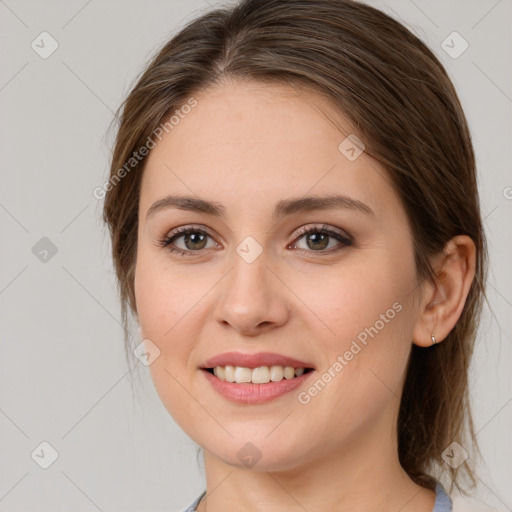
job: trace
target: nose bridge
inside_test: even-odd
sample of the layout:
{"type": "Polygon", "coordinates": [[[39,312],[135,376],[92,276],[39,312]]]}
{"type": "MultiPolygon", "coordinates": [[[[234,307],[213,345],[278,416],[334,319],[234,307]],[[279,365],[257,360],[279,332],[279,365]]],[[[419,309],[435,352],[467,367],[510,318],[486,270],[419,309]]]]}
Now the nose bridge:
{"type": "Polygon", "coordinates": [[[280,325],[286,321],[287,312],[286,297],[278,288],[284,286],[273,274],[267,251],[252,237],[246,237],[236,248],[233,254],[232,269],[224,284],[224,290],[216,311],[217,320],[222,323],[227,323],[237,330],[244,333],[254,333],[263,328],[280,325]]]}
{"type": "Polygon", "coordinates": [[[263,250],[262,246],[252,238],[246,239],[236,247],[236,254],[233,255],[233,268],[229,287],[231,304],[241,312],[245,310],[260,308],[261,304],[268,303],[271,296],[269,287],[271,286],[267,275],[270,271],[267,267],[269,263],[268,252],[263,250]]]}

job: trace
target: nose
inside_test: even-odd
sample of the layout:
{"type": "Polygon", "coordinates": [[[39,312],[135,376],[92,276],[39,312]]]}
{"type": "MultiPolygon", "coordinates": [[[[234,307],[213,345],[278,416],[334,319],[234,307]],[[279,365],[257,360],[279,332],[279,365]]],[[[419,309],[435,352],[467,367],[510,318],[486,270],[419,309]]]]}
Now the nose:
{"type": "Polygon", "coordinates": [[[236,253],[234,257],[234,266],[224,280],[220,292],[221,297],[217,303],[215,314],[215,319],[225,327],[230,326],[241,335],[253,337],[284,325],[288,320],[290,308],[287,298],[287,288],[278,277],[277,272],[270,268],[264,251],[255,261],[248,263],[236,253]]]}

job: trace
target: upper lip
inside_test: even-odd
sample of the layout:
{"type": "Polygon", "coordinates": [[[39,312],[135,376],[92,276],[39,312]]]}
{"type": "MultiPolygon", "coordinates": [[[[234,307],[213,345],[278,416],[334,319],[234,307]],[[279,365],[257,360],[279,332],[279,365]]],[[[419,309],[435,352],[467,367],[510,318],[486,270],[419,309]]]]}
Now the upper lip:
{"type": "Polygon", "coordinates": [[[252,354],[237,352],[226,352],[217,355],[207,360],[202,366],[202,368],[213,368],[217,366],[225,366],[229,365],[241,367],[254,368],[262,366],[290,366],[296,368],[314,368],[311,364],[297,359],[280,354],[267,352],[261,352],[252,354]]]}

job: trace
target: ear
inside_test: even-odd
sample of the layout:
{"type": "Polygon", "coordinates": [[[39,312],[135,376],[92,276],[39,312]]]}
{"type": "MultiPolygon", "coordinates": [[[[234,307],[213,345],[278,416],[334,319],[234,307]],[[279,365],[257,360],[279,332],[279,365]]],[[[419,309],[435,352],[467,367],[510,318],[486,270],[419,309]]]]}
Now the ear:
{"type": "Polygon", "coordinates": [[[435,284],[428,282],[423,288],[419,315],[413,329],[413,343],[424,348],[433,344],[431,337],[433,333],[437,344],[445,339],[453,328],[461,315],[475,273],[476,251],[475,245],[472,239],[465,235],[460,235],[451,239],[445,246],[444,250],[433,259],[433,267],[436,272],[435,284]]]}

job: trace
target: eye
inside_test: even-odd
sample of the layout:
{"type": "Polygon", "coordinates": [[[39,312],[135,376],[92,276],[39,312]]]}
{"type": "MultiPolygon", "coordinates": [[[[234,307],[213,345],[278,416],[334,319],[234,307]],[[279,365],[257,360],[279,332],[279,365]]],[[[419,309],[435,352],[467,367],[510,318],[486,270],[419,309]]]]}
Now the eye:
{"type": "MultiPolygon", "coordinates": [[[[187,226],[185,227],[177,228],[169,233],[163,240],[159,241],[159,245],[174,253],[181,255],[192,255],[203,250],[212,247],[207,247],[206,244],[207,238],[211,236],[204,230],[191,226],[187,226]],[[176,247],[176,241],[183,238],[184,248],[176,247]]],[[[214,243],[213,246],[215,247],[218,245],[214,243]]]]}
{"type": "Polygon", "coordinates": [[[301,252],[316,252],[329,253],[336,252],[353,243],[349,235],[329,229],[324,226],[307,226],[298,230],[296,240],[293,245],[294,249],[297,244],[297,240],[304,238],[306,245],[306,249],[301,248],[297,249],[301,252]],[[333,251],[329,245],[333,238],[338,241],[340,247],[335,247],[333,251]]]}

